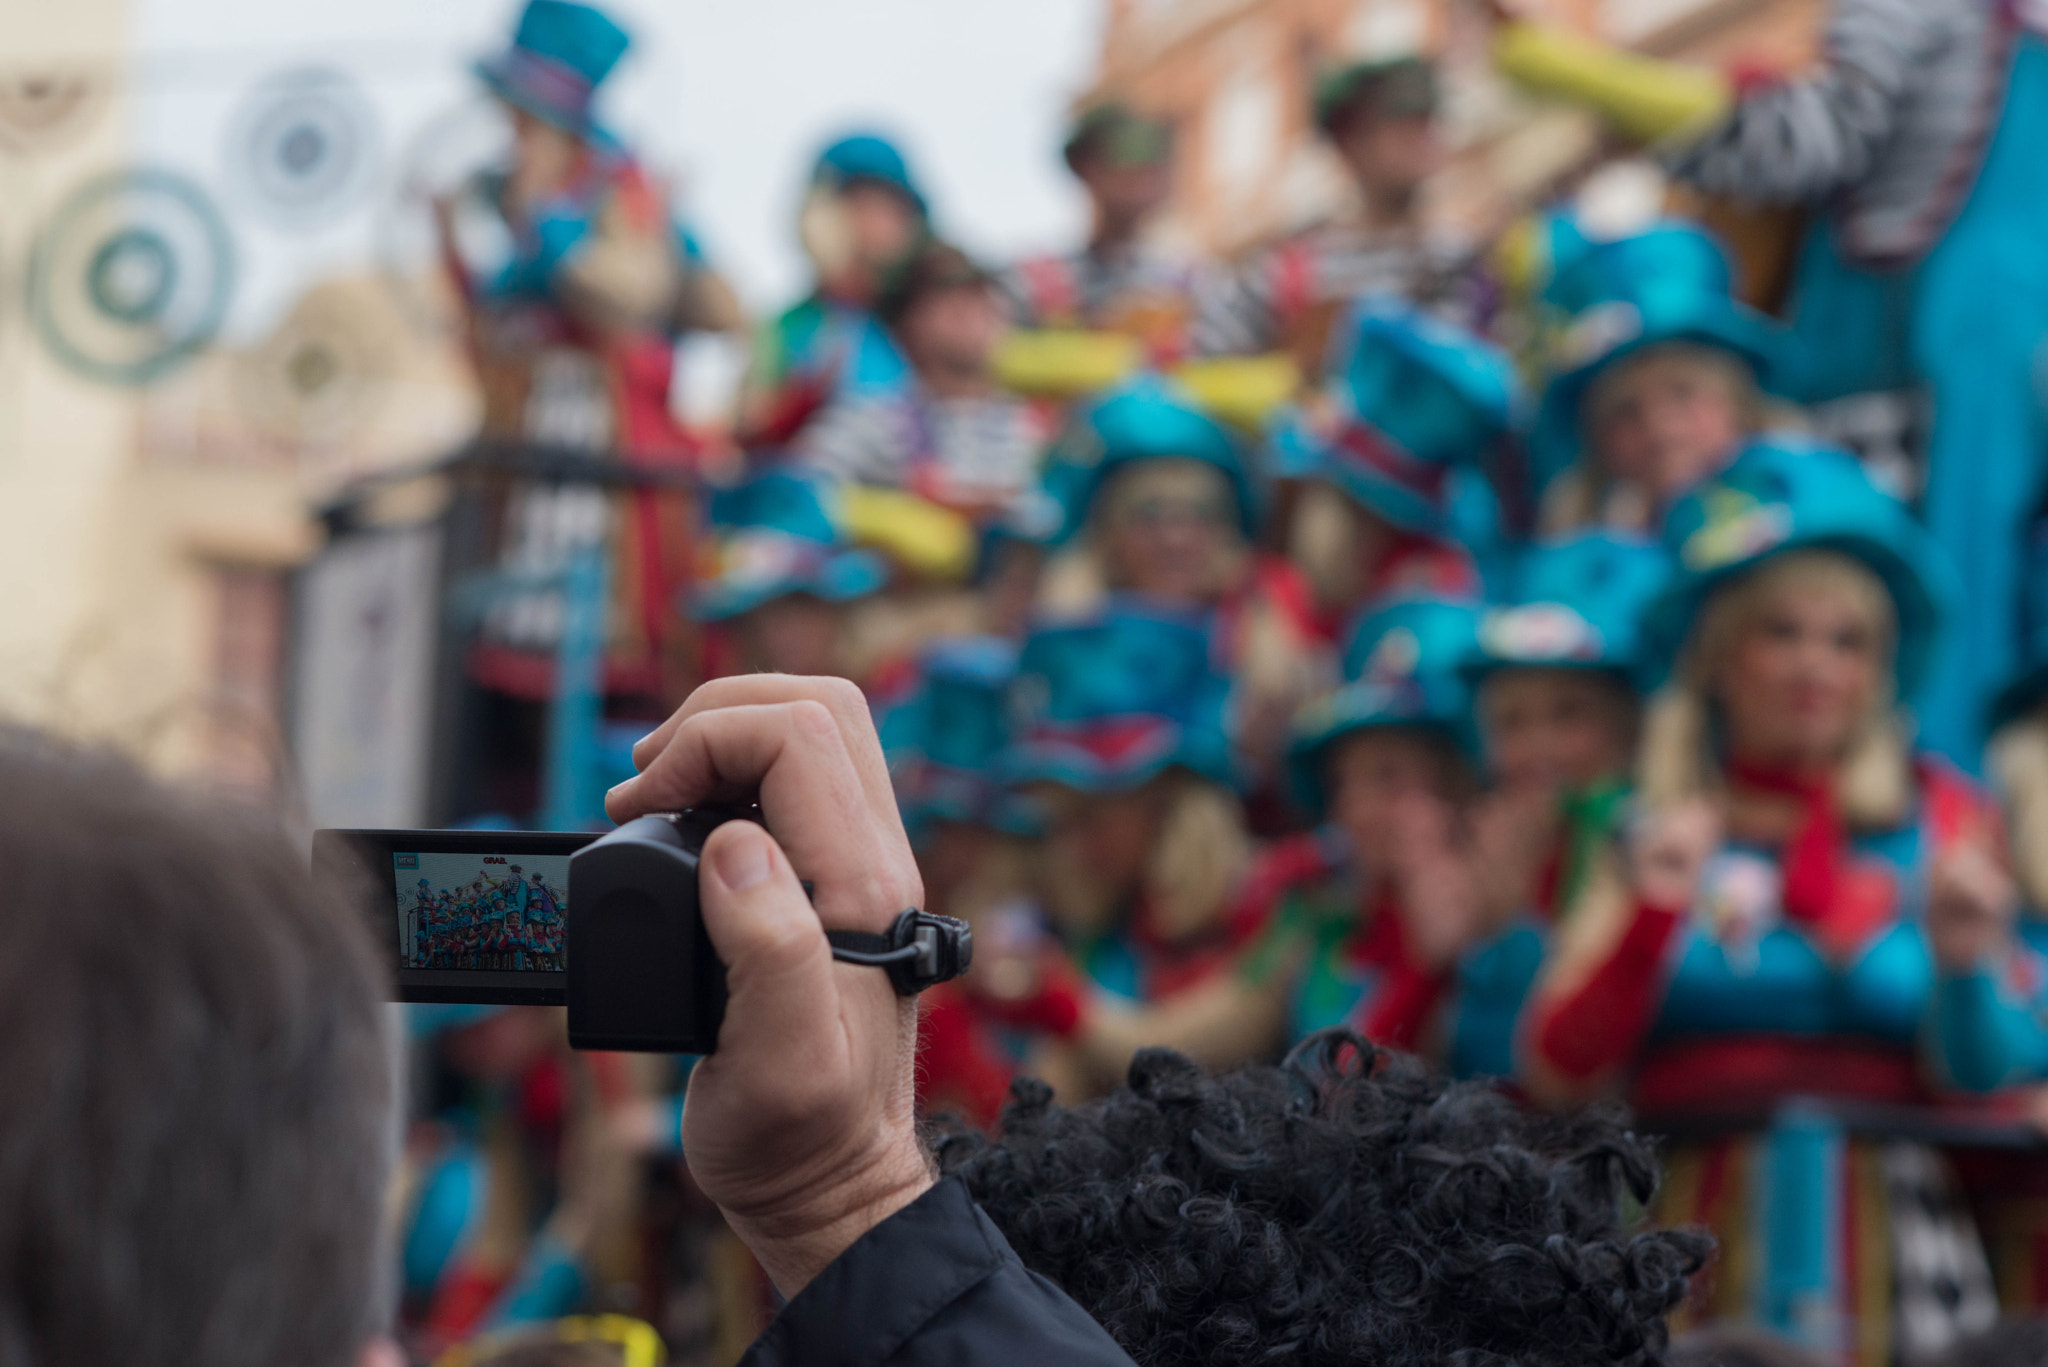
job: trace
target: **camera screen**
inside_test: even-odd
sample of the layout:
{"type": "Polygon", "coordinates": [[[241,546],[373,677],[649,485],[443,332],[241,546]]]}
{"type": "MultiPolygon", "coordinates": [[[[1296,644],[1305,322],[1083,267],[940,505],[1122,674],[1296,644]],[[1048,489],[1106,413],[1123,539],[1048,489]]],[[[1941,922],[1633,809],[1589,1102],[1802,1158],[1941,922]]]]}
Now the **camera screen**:
{"type": "Polygon", "coordinates": [[[568,897],[568,856],[562,855],[448,852],[394,850],[391,855],[397,904],[400,966],[417,970],[560,971],[568,897]]]}
{"type": "Polygon", "coordinates": [[[386,958],[396,999],[410,1002],[559,1005],[564,999],[570,857],[597,837],[592,833],[402,830],[322,830],[315,833],[312,858],[316,879],[342,896],[356,910],[386,958]]]}

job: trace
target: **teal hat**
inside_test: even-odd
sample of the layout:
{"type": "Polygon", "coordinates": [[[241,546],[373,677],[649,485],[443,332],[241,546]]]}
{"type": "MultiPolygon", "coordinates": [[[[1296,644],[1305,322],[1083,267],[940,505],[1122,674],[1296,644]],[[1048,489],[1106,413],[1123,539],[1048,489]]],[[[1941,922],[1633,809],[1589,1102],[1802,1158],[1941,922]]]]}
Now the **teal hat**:
{"type": "Polygon", "coordinates": [[[1601,530],[1529,548],[1515,569],[1509,600],[1486,611],[1480,622],[1474,651],[1465,672],[1475,679],[1497,668],[1521,666],[1605,669],[1635,680],[1643,656],[1643,615],[1671,578],[1670,554],[1655,540],[1601,530]]]}
{"type": "Polygon", "coordinates": [[[1480,612],[1476,603],[1411,596],[1368,611],[1352,629],[1344,654],[1345,684],[1304,707],[1296,717],[1287,760],[1290,785],[1302,808],[1320,817],[1326,805],[1324,770],[1332,743],[1362,730],[1396,727],[1420,727],[1438,730],[1470,750],[1470,689],[1461,669],[1475,648],[1480,612]]]}
{"type": "Polygon", "coordinates": [[[830,602],[848,602],[879,590],[887,580],[886,564],[872,552],[845,548],[819,484],[791,473],[776,471],[714,495],[710,506],[716,570],[690,590],[689,613],[696,620],[710,622],[733,618],[778,597],[805,593],[830,602]]]}
{"type": "Polygon", "coordinates": [[[859,181],[878,183],[896,190],[912,204],[920,215],[927,213],[927,203],[902,152],[888,139],[873,133],[856,133],[839,138],[822,150],[813,167],[812,184],[835,190],[859,181]]]}
{"type": "Polygon", "coordinates": [[[1027,824],[1000,779],[999,766],[1009,742],[1010,689],[1017,671],[1018,646],[992,635],[941,639],[926,648],[917,661],[914,682],[894,704],[878,711],[877,728],[889,761],[906,824],[914,830],[933,820],[981,823],[1013,831],[1027,824]]]}
{"type": "Polygon", "coordinates": [[[2048,693],[2048,517],[2037,515],[2026,529],[2022,553],[2023,576],[2019,594],[2020,604],[2019,657],[2023,663],[2019,675],[1996,696],[1989,717],[1989,730],[1995,731],[2033,709],[2048,693]]]}
{"type": "Polygon", "coordinates": [[[1669,675],[1704,604],[1716,589],[1781,553],[1801,549],[1831,550],[1857,560],[1878,576],[1894,603],[1898,617],[1897,678],[1900,698],[1910,700],[1925,676],[1936,646],[1944,613],[1953,598],[1950,573],[1938,547],[1902,504],[1873,484],[1854,457],[1836,449],[1778,438],[1751,445],[1727,470],[1696,488],[1670,510],[1662,537],[1675,562],[1674,577],[1645,614],[1646,652],[1658,682],[1669,675]]]}
{"type": "Polygon", "coordinates": [[[1557,264],[1544,293],[1545,302],[1568,318],[1559,347],[1562,368],[1549,384],[1536,419],[1532,445],[1540,486],[1578,459],[1582,439],[1581,406],[1595,382],[1615,364],[1648,347],[1670,342],[1692,342],[1729,352],[1747,365],[1761,386],[1769,387],[1784,364],[1785,334],[1778,324],[1733,298],[1731,267],[1719,243],[1698,228],[1676,222],[1661,224],[1626,238],[1598,242],[1580,236],[1557,264]]]}
{"type": "Polygon", "coordinates": [[[583,137],[597,132],[592,113],[595,94],[630,46],[630,35],[599,9],[565,0],[530,0],[519,20],[511,47],[502,54],[476,62],[474,71],[493,94],[544,121],[583,137]]]}
{"type": "Polygon", "coordinates": [[[1237,438],[1176,383],[1149,372],[1110,390],[1071,421],[1049,457],[1044,479],[1044,491],[1060,506],[1063,514],[1058,539],[1071,538],[1085,526],[1096,498],[1114,471],[1142,461],[1175,458],[1191,459],[1216,467],[1227,476],[1237,503],[1240,527],[1248,537],[1256,531],[1258,511],[1257,492],[1237,438]]]}
{"type": "Polygon", "coordinates": [[[1345,116],[1354,108],[1369,107],[1374,116],[1387,118],[1431,116],[1438,107],[1440,95],[1435,68],[1426,58],[1411,55],[1394,58],[1357,61],[1329,69],[1316,82],[1313,95],[1313,112],[1316,125],[1327,134],[1333,134],[1345,116]]]}
{"type": "Polygon", "coordinates": [[[1297,413],[1282,420],[1273,437],[1271,462],[1282,477],[1323,479],[1396,526],[1422,535],[1444,535],[1451,517],[1454,468],[1482,465],[1511,426],[1519,392],[1511,360],[1495,346],[1392,295],[1360,300],[1343,323],[1331,369],[1332,420],[1313,426],[1297,413]]]}
{"type": "Polygon", "coordinates": [[[1063,145],[1063,157],[1069,168],[1077,170],[1085,159],[1098,156],[1116,166],[1154,166],[1166,163],[1172,156],[1173,132],[1170,122],[1142,115],[1119,100],[1089,105],[1078,114],[1063,145]]]}
{"type": "Polygon", "coordinates": [[[1176,765],[1233,787],[1239,779],[1227,722],[1230,685],[1213,667],[1211,639],[1202,618],[1117,597],[1089,620],[1034,631],[1023,646],[1011,692],[1011,738],[1002,767],[1005,780],[1013,784],[1050,780],[1086,792],[1128,791],[1176,765]]]}

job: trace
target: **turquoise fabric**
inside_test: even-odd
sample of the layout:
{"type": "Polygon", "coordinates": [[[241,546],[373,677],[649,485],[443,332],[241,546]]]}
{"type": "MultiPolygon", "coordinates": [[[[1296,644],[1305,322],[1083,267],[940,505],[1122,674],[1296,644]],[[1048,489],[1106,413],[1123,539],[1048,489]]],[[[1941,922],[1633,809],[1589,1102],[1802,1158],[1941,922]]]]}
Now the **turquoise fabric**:
{"type": "Polygon", "coordinates": [[[542,119],[583,135],[595,131],[590,120],[589,95],[608,78],[630,46],[631,38],[613,19],[594,7],[563,0],[530,0],[518,22],[510,52],[475,63],[476,74],[494,94],[542,119]],[[571,73],[584,89],[574,94],[557,80],[555,72],[571,73]]]}
{"type": "Polygon", "coordinates": [[[1305,706],[1295,720],[1287,761],[1291,789],[1306,811],[1320,817],[1326,800],[1323,771],[1331,743],[1360,730],[1391,726],[1433,727],[1447,732],[1470,750],[1470,688],[1461,670],[1475,646],[1480,611],[1475,604],[1417,596],[1396,601],[1366,614],[1351,631],[1343,657],[1346,684],[1305,706]]]}
{"type": "Polygon", "coordinates": [[[1235,498],[1240,526],[1248,537],[1257,529],[1260,498],[1239,440],[1221,423],[1207,414],[1181,386],[1163,377],[1147,373],[1106,392],[1071,421],[1050,454],[1043,487],[1063,512],[1057,539],[1069,539],[1084,529],[1095,501],[1110,475],[1125,466],[1149,460],[1182,458],[1214,466],[1228,478],[1235,498]]]}
{"type": "Polygon", "coordinates": [[[1515,568],[1508,600],[1488,611],[1479,624],[1474,653],[1465,667],[1472,676],[1510,666],[1581,667],[1615,671],[1635,681],[1644,654],[1643,616],[1671,579],[1672,566],[1670,554],[1656,540],[1597,530],[1528,548],[1515,568]]]}
{"type": "Polygon", "coordinates": [[[813,169],[813,182],[832,188],[863,180],[887,185],[899,191],[923,213],[927,211],[926,199],[903,153],[891,140],[874,133],[863,132],[846,135],[834,141],[820,152],[813,169]]]}
{"type": "Polygon", "coordinates": [[[845,548],[819,483],[784,471],[771,471],[734,488],[717,492],[710,501],[711,531],[718,545],[718,571],[689,590],[690,614],[700,621],[728,620],[781,596],[803,593],[831,602],[848,602],[879,590],[887,581],[887,566],[875,553],[845,548]]]}
{"type": "Polygon", "coordinates": [[[2020,671],[2017,635],[2026,523],[2040,503],[2048,458],[2048,256],[2048,176],[2041,161],[2048,143],[2048,41],[2032,33],[2020,39],[2002,117],[1977,183],[1959,219],[1919,269],[1911,364],[1931,385],[1934,409],[1924,510],[1932,535],[1955,565],[1968,607],[1935,664],[1920,714],[1927,743],[1970,768],[1978,765],[1985,718],[1995,694],[2020,671]]]}
{"type": "Polygon", "coordinates": [[[1083,791],[1122,791],[1177,765],[1232,787],[1241,782],[1228,723],[1231,682],[1214,669],[1211,639],[1203,618],[1120,597],[1086,620],[1039,628],[1024,642],[1010,696],[1011,741],[1000,765],[1005,782],[1055,781],[1083,791]]]}
{"type": "Polygon", "coordinates": [[[1882,580],[1898,611],[1899,637],[1896,663],[1900,697],[1911,702],[1939,652],[1954,655],[1953,643],[1941,635],[1954,599],[1953,577],[1941,552],[1902,505],[1872,484],[1853,457],[1834,449],[1780,438],[1755,443],[1721,474],[1705,482],[1672,507],[1662,537],[1676,564],[1672,581],[1645,613],[1646,660],[1653,682],[1668,675],[1707,596],[1731,578],[1782,552],[1804,548],[1831,549],[1864,563],[1882,580]]]}

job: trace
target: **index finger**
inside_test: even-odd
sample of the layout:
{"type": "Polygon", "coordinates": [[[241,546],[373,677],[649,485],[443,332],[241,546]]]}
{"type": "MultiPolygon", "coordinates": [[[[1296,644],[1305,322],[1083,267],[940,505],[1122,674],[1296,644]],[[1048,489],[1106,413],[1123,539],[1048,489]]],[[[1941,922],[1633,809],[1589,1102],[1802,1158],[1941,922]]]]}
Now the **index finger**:
{"type": "Polygon", "coordinates": [[[824,706],[834,718],[870,811],[902,830],[894,790],[865,695],[850,681],[835,677],[813,677],[766,673],[717,678],[699,686],[665,722],[635,744],[632,755],[635,766],[645,773],[688,719],[719,708],[812,701],[824,706]]]}
{"type": "Polygon", "coordinates": [[[800,877],[816,881],[816,907],[826,923],[880,930],[902,908],[922,904],[922,890],[892,802],[889,807],[890,824],[882,825],[868,803],[836,717],[814,698],[790,702],[719,707],[684,718],[642,774],[613,790],[607,797],[608,813],[616,820],[719,800],[758,799],[765,824],[800,877]]]}

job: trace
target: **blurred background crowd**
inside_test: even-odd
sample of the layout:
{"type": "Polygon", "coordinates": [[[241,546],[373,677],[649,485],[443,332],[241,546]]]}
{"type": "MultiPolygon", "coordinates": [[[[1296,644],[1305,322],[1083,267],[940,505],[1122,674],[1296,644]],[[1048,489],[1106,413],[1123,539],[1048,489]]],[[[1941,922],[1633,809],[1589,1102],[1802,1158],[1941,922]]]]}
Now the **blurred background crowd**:
{"type": "MultiPolygon", "coordinates": [[[[2048,1298],[2048,578],[2041,508],[2048,400],[2048,12],[1987,0],[1116,0],[1075,20],[1100,43],[1093,72],[1063,71],[1040,158],[1069,176],[1086,221],[1030,254],[1031,195],[976,218],[891,129],[806,127],[808,164],[781,163],[807,279],[783,307],[750,306],[761,245],[698,234],[695,201],[609,105],[609,82],[649,47],[633,14],[534,0],[438,63],[470,93],[385,150],[396,48],[354,62],[310,51],[240,84],[236,57],[134,58],[111,2],[21,17],[23,60],[0,69],[7,317],[0,327],[0,472],[11,506],[0,703],[259,796],[311,825],[593,829],[638,740],[705,679],[760,670],[848,677],[868,695],[925,877],[927,906],[973,923],[975,969],[924,997],[920,1097],[935,1123],[989,1127],[1023,1073],[1076,1100],[1107,1090],[1151,1043],[1229,1067],[1339,1024],[1544,1108],[1626,1103],[1665,1144],[1665,1184],[1643,1219],[1711,1229],[1721,1249],[1680,1319],[1750,1326],[1843,1364],[1929,1361],[2048,1298]]],[[[419,1358],[465,1361],[475,1335],[558,1321],[632,1362],[733,1360],[773,1309],[769,1284],[690,1182],[678,1124],[689,1060],[572,1053],[542,1008],[412,1007],[407,1182],[395,1201],[404,1319],[419,1358]]],[[[993,23],[977,46],[928,16],[890,71],[945,92],[939,117],[971,127],[1043,52],[993,23]]],[[[769,45],[715,49],[691,57],[739,73],[784,62],[769,45]]],[[[988,136],[971,162],[992,196],[1017,176],[988,136]]]]}

